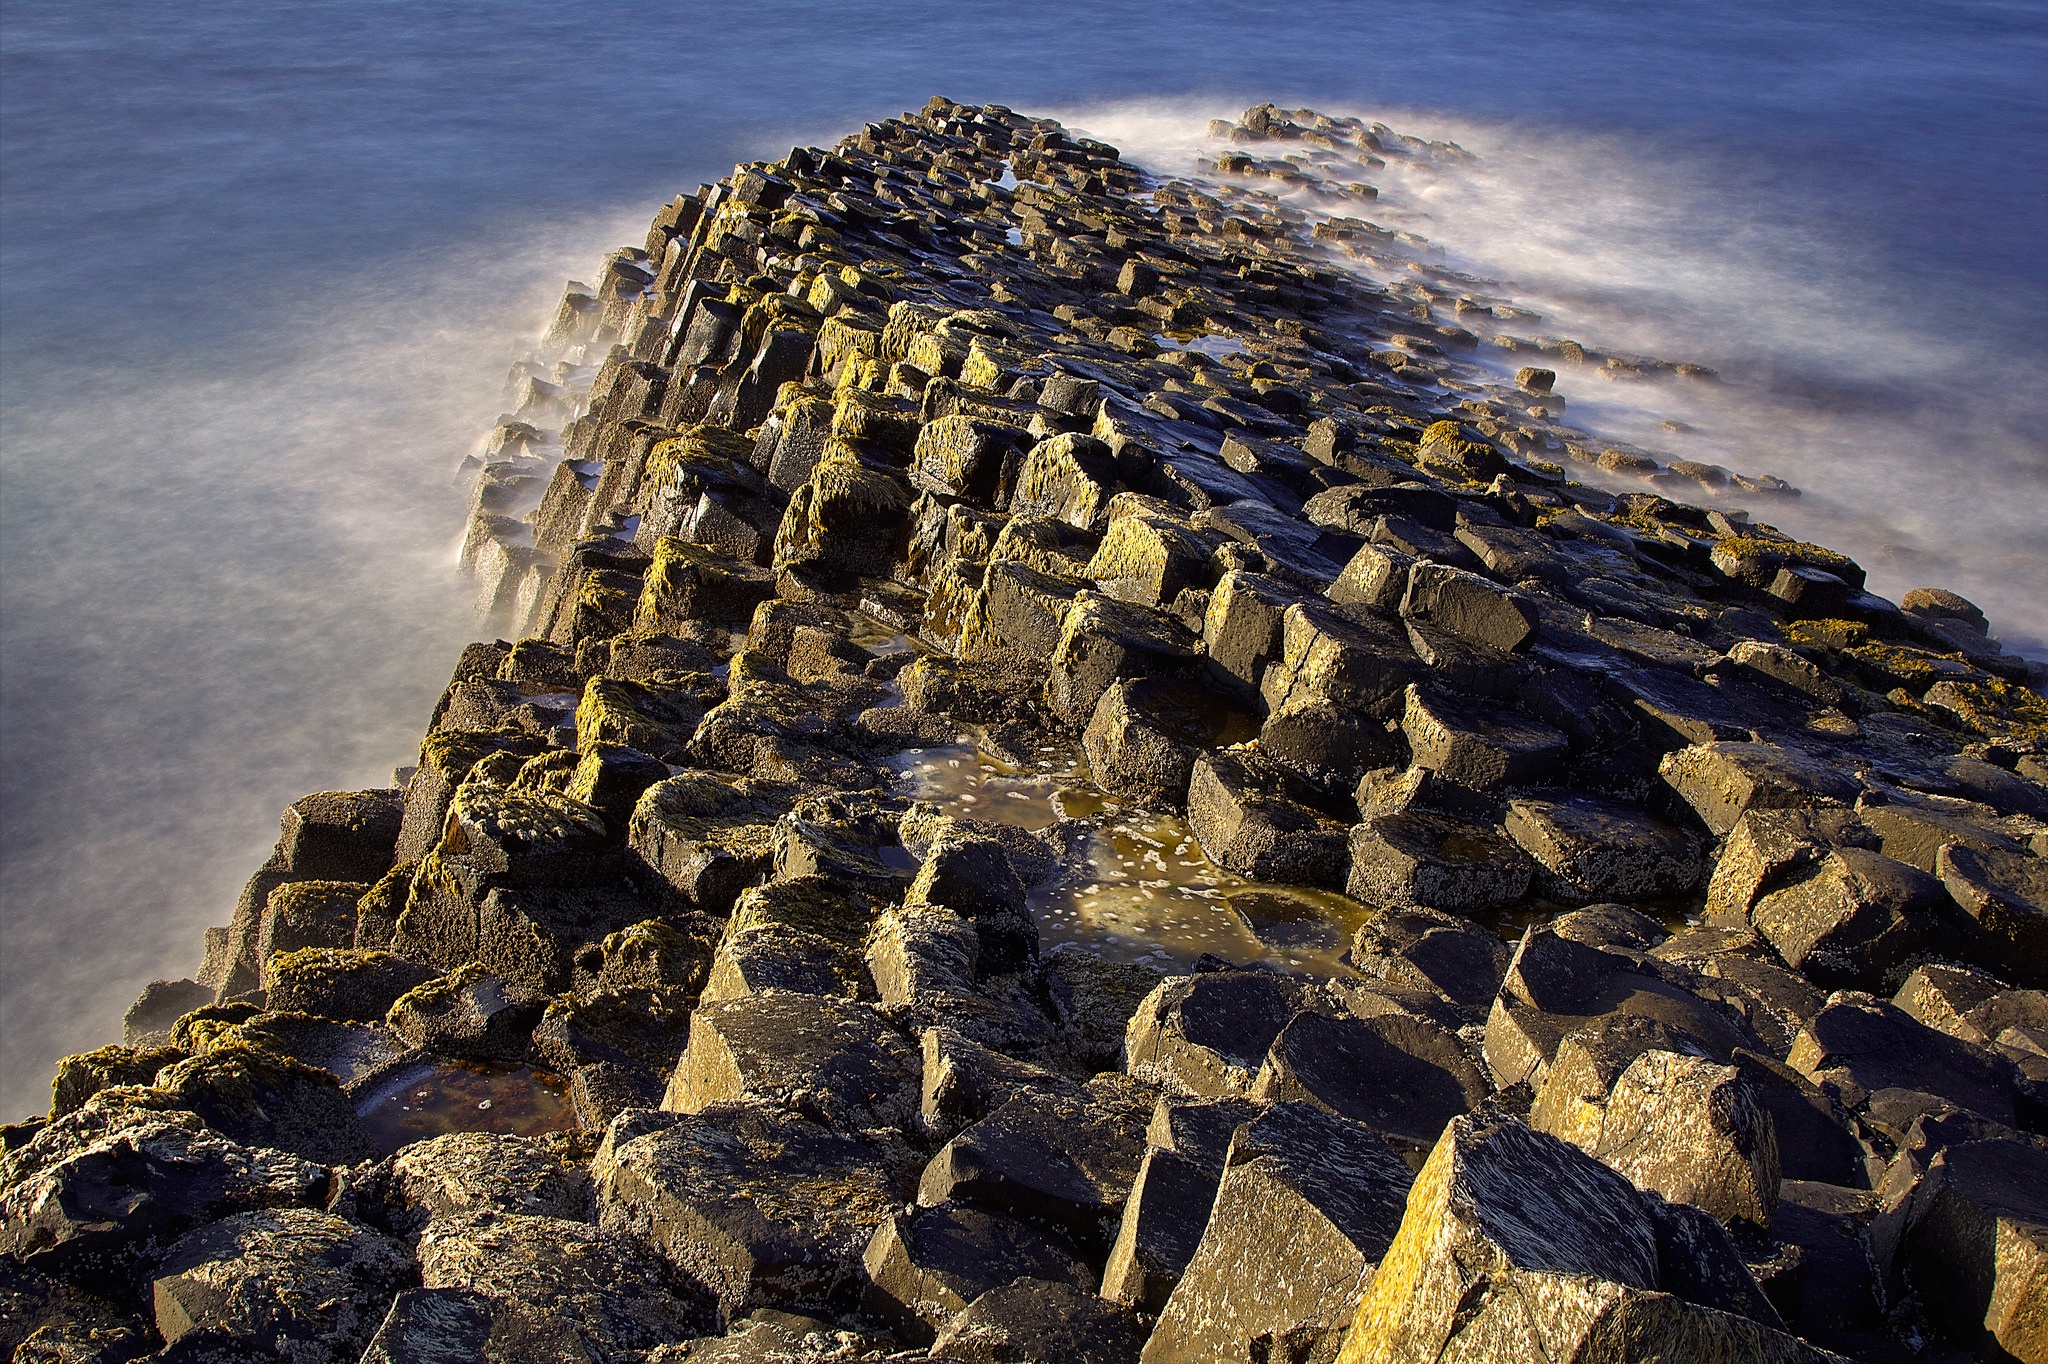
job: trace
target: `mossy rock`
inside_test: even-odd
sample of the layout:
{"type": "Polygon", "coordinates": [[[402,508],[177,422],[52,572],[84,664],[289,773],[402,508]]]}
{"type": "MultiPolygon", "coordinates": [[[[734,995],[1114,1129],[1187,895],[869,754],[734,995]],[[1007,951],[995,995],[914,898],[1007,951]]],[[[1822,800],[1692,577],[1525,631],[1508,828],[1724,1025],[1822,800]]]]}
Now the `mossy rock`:
{"type": "Polygon", "coordinates": [[[269,988],[266,1002],[273,1011],[295,1012],[345,1021],[378,1022],[400,996],[433,977],[433,970],[387,952],[312,948],[277,956],[268,963],[269,988]]]}
{"type": "Polygon", "coordinates": [[[245,1145],[276,1148],[325,1165],[352,1164],[374,1156],[374,1148],[335,1077],[325,1070],[261,1049],[238,1038],[221,1040],[204,1054],[179,1062],[160,1073],[156,1087],[177,1106],[197,1113],[208,1126],[245,1145]]]}
{"type": "Polygon", "coordinates": [[[1852,589],[1862,590],[1865,580],[1864,569],[1848,556],[1815,544],[1755,535],[1728,536],[1716,543],[1711,555],[1714,567],[1725,576],[1758,589],[1768,587],[1780,569],[1790,566],[1810,567],[1831,573],[1847,582],[1852,589]]]}
{"type": "Polygon", "coordinates": [[[1864,643],[1869,637],[1869,627],[1861,622],[1837,619],[1815,619],[1790,622],[1783,627],[1788,643],[1801,647],[1829,651],[1845,650],[1864,643]]]}
{"type": "Polygon", "coordinates": [[[176,1047],[137,1048],[114,1045],[60,1059],[52,1085],[52,1104],[49,1115],[52,1121],[80,1109],[88,1099],[102,1090],[125,1085],[149,1086],[162,1068],[186,1059],[188,1053],[176,1047]]]}
{"type": "Polygon", "coordinates": [[[703,715],[703,705],[687,694],[621,680],[598,677],[590,680],[576,711],[577,747],[586,751],[603,742],[639,750],[664,761],[683,762],[687,743],[703,715]]]}
{"type": "Polygon", "coordinates": [[[1900,687],[1917,696],[1938,682],[1947,681],[1969,682],[1979,679],[1984,675],[1959,655],[1943,655],[1910,646],[1872,641],[1844,648],[1841,656],[1861,683],[1879,691],[1900,687]]]}
{"type": "Polygon", "coordinates": [[[1942,681],[1929,688],[1924,699],[1928,705],[1948,713],[1963,724],[1994,741],[2007,744],[2048,743],[2048,698],[2021,685],[1996,678],[1975,682],[1942,681]]]}
{"type": "Polygon", "coordinates": [[[189,1054],[203,1054],[219,1041],[237,1036],[233,1030],[240,1024],[263,1012],[263,1006],[249,1001],[238,1001],[204,1006],[183,1016],[172,1028],[170,1042],[173,1047],[189,1054]]]}
{"type": "Polygon", "coordinates": [[[419,767],[434,769],[451,788],[459,785],[477,763],[495,754],[507,752],[529,758],[540,752],[543,746],[536,736],[513,730],[502,730],[491,732],[437,732],[430,734],[422,741],[419,767]]]}

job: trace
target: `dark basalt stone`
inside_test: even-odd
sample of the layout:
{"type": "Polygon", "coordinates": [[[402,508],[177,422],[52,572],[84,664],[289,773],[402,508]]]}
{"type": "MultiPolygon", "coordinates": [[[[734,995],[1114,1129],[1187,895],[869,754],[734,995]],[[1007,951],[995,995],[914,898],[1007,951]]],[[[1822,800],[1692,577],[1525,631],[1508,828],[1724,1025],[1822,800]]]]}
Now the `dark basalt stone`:
{"type": "Polygon", "coordinates": [[[601,1226],[653,1245],[668,1263],[716,1298],[721,1315],[730,1320],[762,1305],[825,1309],[849,1305],[860,1289],[862,1252],[881,1221],[907,1201],[914,1186],[915,1164],[900,1138],[887,1133],[841,1135],[773,1105],[750,1101],[716,1104],[692,1115],[629,1110],[613,1122],[592,1166],[601,1226]]]}
{"type": "Polygon", "coordinates": [[[1108,1241],[1145,1151],[1145,1127],[1151,1112],[1151,1094],[1121,1077],[1103,1076],[1070,1093],[1024,1090],[950,1141],[925,1165],[917,1200],[926,1207],[957,1200],[1038,1219],[1060,1228],[1088,1253],[1099,1254],[1108,1241]]]}

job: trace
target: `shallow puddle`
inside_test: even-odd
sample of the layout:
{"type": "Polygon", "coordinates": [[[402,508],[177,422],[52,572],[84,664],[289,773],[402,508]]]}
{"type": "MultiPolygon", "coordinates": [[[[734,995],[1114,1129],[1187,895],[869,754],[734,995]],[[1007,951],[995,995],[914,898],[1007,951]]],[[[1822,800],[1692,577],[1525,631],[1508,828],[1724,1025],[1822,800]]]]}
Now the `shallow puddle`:
{"type": "Polygon", "coordinates": [[[526,1136],[574,1130],[577,1126],[564,1081],[555,1076],[527,1068],[494,1067],[456,1062],[430,1062],[405,1069],[358,1104],[357,1111],[370,1138],[382,1153],[389,1154],[411,1143],[451,1132],[485,1132],[526,1136]]]}
{"type": "Polygon", "coordinates": [[[1068,830],[1070,850],[1051,879],[1032,890],[1031,901],[1046,950],[1068,942],[1105,958],[1150,961],[1163,966],[1185,965],[1206,952],[1242,964],[1260,960],[1295,971],[1324,976],[1350,974],[1338,959],[1370,911],[1350,898],[1320,889],[1252,883],[1210,862],[1184,820],[1177,816],[1120,810],[1104,814],[1091,828],[1068,830]]]}
{"type": "Polygon", "coordinates": [[[1091,783],[1084,756],[1076,748],[1049,744],[1022,764],[1005,761],[978,747],[969,734],[954,744],[899,753],[892,761],[902,793],[966,817],[1013,824],[1044,833],[1057,852],[1055,871],[1029,893],[1045,951],[1071,944],[1108,959],[1148,961],[1163,967],[1184,966],[1207,952],[1239,963],[1261,961],[1317,975],[1349,974],[1338,959],[1369,911],[1357,902],[1329,891],[1252,883],[1211,863],[1182,817],[1126,808],[1091,783]]]}
{"type": "Polygon", "coordinates": [[[1073,817],[1100,807],[1099,793],[1086,783],[1085,768],[1074,749],[1048,744],[1022,764],[1007,762],[979,748],[972,734],[964,733],[952,744],[902,751],[887,761],[897,775],[898,789],[914,800],[941,805],[949,814],[1016,825],[1035,831],[1045,829],[1064,817],[1073,817]]]}

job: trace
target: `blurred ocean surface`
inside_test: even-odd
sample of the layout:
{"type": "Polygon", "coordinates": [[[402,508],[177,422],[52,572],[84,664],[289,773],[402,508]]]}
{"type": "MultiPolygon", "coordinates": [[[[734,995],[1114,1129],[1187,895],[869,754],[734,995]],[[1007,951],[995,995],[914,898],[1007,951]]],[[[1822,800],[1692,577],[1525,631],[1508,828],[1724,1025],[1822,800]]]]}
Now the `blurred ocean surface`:
{"type": "Polygon", "coordinates": [[[656,204],[745,160],[836,137],[937,94],[1056,115],[1159,165],[1184,164],[1206,120],[1262,100],[1365,115],[1478,152],[1473,174],[1388,197],[1410,226],[1546,312],[1546,331],[1721,369],[1727,391],[1684,414],[1697,445],[1658,440],[1659,394],[1572,392],[1574,422],[1800,484],[1807,497],[1758,514],[1860,556],[1879,592],[1941,582],[1982,601],[2009,646],[2048,657],[2048,8],[2030,0],[1879,6],[1860,3],[1334,3],[642,4],[11,0],[0,8],[0,983],[0,1118],[43,1108],[54,1058],[117,1038],[119,1013],[148,979],[195,970],[203,926],[220,922],[275,837],[277,810],[305,791],[381,784],[410,751],[470,625],[450,558],[463,507],[448,474],[498,411],[505,366],[544,324],[563,281],[642,233],[656,204]]]}

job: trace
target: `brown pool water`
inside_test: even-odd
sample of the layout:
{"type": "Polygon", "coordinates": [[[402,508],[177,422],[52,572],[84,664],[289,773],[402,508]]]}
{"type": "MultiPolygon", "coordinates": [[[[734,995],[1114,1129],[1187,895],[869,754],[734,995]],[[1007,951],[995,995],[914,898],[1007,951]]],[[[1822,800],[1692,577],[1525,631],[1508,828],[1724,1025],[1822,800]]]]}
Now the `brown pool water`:
{"type": "Polygon", "coordinates": [[[1296,971],[1324,975],[1350,974],[1339,958],[1370,911],[1357,901],[1325,890],[1252,883],[1210,862],[1182,817],[1127,807],[1092,784],[1084,755],[1075,745],[1047,744],[1021,764],[996,757],[964,733],[955,744],[904,751],[891,760],[902,792],[963,816],[1007,823],[1042,832],[1057,851],[1055,870],[1029,892],[1044,950],[1070,944],[1109,959],[1147,961],[1165,968],[1186,965],[1206,952],[1244,965],[1259,960],[1296,971]]]}
{"type": "Polygon", "coordinates": [[[553,1131],[574,1131],[577,1125],[564,1082],[559,1077],[530,1069],[451,1062],[428,1062],[400,1072],[357,1105],[357,1113],[381,1153],[390,1154],[412,1143],[450,1132],[486,1132],[530,1137],[553,1131]]]}

